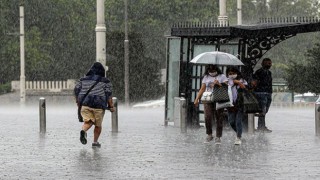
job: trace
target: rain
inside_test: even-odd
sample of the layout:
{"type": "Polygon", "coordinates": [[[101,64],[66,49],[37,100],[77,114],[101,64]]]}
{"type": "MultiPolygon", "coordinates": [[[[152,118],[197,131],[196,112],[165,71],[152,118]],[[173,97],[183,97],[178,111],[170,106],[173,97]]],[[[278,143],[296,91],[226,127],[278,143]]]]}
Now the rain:
{"type": "MultiPolygon", "coordinates": [[[[71,0],[50,1],[34,0],[0,0],[0,109],[1,121],[0,132],[1,152],[0,179],[319,179],[320,119],[320,87],[318,78],[320,65],[320,21],[319,0],[183,0],[153,0],[147,1],[125,0],[71,0]],[[190,62],[195,56],[210,51],[219,51],[231,54],[242,61],[240,69],[247,81],[251,82],[253,72],[261,68],[262,58],[270,58],[272,62],[272,102],[266,117],[266,125],[273,131],[269,133],[257,131],[258,116],[245,116],[241,145],[234,145],[236,134],[228,123],[226,109],[220,146],[214,142],[204,143],[207,135],[204,119],[204,104],[194,107],[194,100],[201,86],[201,79],[205,70],[204,66],[190,62]],[[76,82],[86,74],[92,64],[97,61],[106,67],[106,76],[111,80],[116,112],[106,111],[99,140],[102,148],[93,148],[93,127],[88,132],[88,144],[84,145],[78,140],[82,124],[78,120],[74,89],[76,82]],[[40,103],[40,98],[45,98],[45,105],[40,103]],[[42,125],[45,120],[45,132],[42,125]]],[[[226,66],[222,65],[221,70],[226,73],[226,66]]],[[[216,132],[214,122],[213,129],[214,137],[216,132]]]]}

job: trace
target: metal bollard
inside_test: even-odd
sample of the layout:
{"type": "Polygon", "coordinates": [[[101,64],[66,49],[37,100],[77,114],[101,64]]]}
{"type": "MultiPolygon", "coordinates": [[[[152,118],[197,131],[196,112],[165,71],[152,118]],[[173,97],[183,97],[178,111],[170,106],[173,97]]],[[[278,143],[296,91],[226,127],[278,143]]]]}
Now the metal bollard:
{"type": "Polygon", "coordinates": [[[315,105],[315,130],[316,136],[320,136],[320,102],[317,102],[315,105]]]}
{"type": "Polygon", "coordinates": [[[180,128],[182,133],[186,133],[187,131],[187,124],[186,120],[187,122],[186,113],[187,113],[186,108],[186,99],[182,97],[180,100],[180,128]]]}
{"type": "Polygon", "coordinates": [[[42,134],[46,133],[46,104],[44,96],[43,98],[42,96],[39,100],[39,116],[40,120],[39,118],[40,129],[40,133],[44,133],[42,134]]]}
{"type": "Polygon", "coordinates": [[[112,100],[113,100],[114,112],[111,113],[112,123],[112,132],[118,132],[118,102],[116,97],[113,97],[112,100]]]}
{"type": "Polygon", "coordinates": [[[248,113],[248,134],[254,134],[254,133],[255,127],[254,129],[255,125],[255,123],[254,119],[255,121],[254,114],[250,113],[249,115],[248,113]]]}
{"type": "Polygon", "coordinates": [[[181,112],[180,113],[181,109],[181,98],[179,97],[174,97],[174,107],[173,112],[174,110],[173,115],[174,117],[173,122],[174,120],[174,126],[177,127],[181,127],[181,116],[180,118],[181,112]]]}

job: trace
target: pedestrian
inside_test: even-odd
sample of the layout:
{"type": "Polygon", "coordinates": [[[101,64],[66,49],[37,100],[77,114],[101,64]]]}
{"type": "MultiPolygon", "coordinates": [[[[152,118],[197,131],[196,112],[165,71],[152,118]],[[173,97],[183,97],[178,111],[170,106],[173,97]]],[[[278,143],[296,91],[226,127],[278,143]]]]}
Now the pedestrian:
{"type": "Polygon", "coordinates": [[[229,78],[228,83],[231,88],[232,93],[233,107],[229,107],[227,108],[228,112],[228,121],[233,130],[236,132],[236,139],[234,144],[236,145],[240,145],[241,144],[242,130],[242,124],[244,113],[243,108],[243,104],[239,102],[238,93],[239,92],[243,90],[241,89],[245,89],[248,84],[243,78],[239,70],[235,67],[231,67],[226,70],[227,77],[229,78]]]}
{"type": "Polygon", "coordinates": [[[264,58],[261,63],[262,67],[256,71],[253,75],[253,79],[252,84],[253,87],[260,106],[263,112],[258,114],[258,124],[257,131],[265,132],[268,133],[272,132],[271,130],[267,128],[265,120],[265,118],[271,104],[272,98],[272,91],[273,93],[272,86],[272,74],[270,70],[268,70],[272,67],[272,62],[270,58],[264,58]]]}
{"type": "Polygon", "coordinates": [[[94,139],[91,147],[101,147],[101,145],[98,141],[100,135],[102,130],[102,124],[104,115],[106,109],[109,109],[112,113],[114,110],[112,99],[112,85],[109,79],[105,75],[105,70],[102,64],[96,61],[91,67],[85,76],[78,81],[74,89],[77,105],[79,106],[82,101],[81,114],[83,118],[83,122],[82,129],[80,132],[80,142],[85,145],[87,142],[87,132],[94,124],[94,139]],[[89,92],[86,97],[86,93],[89,92]]]}
{"type": "MultiPolygon", "coordinates": [[[[216,110],[216,104],[212,102],[213,103],[204,103],[204,112],[205,120],[206,132],[207,136],[205,142],[207,143],[213,140],[214,138],[212,134],[212,123],[215,118],[216,121],[216,131],[215,144],[221,144],[221,140],[223,127],[223,122],[224,118],[223,113],[224,109],[220,109],[216,110]]],[[[223,82],[226,86],[228,82],[228,79],[216,65],[211,64],[207,66],[207,67],[203,77],[201,87],[197,96],[194,102],[195,107],[198,107],[200,99],[201,99],[202,95],[205,91],[212,92],[214,86],[218,86],[222,87],[223,82]]]]}

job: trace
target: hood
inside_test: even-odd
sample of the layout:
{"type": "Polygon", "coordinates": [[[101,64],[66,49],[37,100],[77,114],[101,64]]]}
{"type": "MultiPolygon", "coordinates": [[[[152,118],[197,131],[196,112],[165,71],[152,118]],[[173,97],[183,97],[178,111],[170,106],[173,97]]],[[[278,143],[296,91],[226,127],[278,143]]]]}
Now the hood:
{"type": "Polygon", "coordinates": [[[105,77],[105,70],[103,66],[100,62],[96,62],[89,68],[91,69],[87,72],[86,76],[98,75],[102,77],[105,77]]]}

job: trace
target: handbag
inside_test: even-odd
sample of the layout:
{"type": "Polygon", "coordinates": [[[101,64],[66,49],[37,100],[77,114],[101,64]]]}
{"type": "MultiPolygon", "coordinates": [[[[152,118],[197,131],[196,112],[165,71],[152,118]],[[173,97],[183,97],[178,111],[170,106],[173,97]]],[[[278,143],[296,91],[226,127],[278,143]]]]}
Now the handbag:
{"type": "Polygon", "coordinates": [[[225,102],[217,102],[216,105],[216,110],[220,109],[225,108],[233,107],[234,106],[233,103],[233,99],[231,86],[228,85],[228,93],[229,101],[225,102]]]}
{"type": "Polygon", "coordinates": [[[205,92],[204,91],[201,98],[201,102],[204,103],[213,103],[214,102],[213,99],[213,93],[208,91],[205,92]]]}
{"type": "Polygon", "coordinates": [[[244,113],[260,113],[262,112],[262,108],[260,106],[259,102],[256,97],[254,93],[253,92],[246,89],[243,89],[242,91],[238,93],[238,95],[240,98],[242,102],[243,103],[241,103],[243,107],[244,113]]]}
{"type": "Polygon", "coordinates": [[[81,112],[82,104],[86,97],[89,93],[94,87],[94,86],[98,84],[100,80],[100,77],[89,89],[83,97],[80,102],[78,108],[78,118],[79,122],[83,122],[83,118],[81,114],[81,112]]]}
{"type": "Polygon", "coordinates": [[[214,86],[213,91],[213,101],[218,102],[226,102],[230,101],[230,99],[228,93],[228,85],[222,84],[222,86],[214,86]]]}

